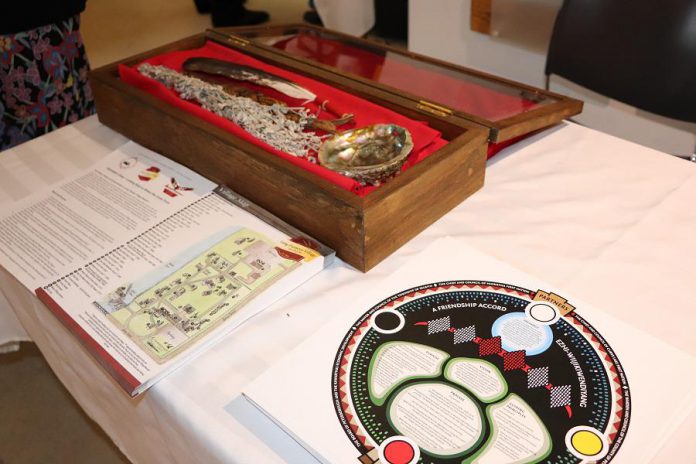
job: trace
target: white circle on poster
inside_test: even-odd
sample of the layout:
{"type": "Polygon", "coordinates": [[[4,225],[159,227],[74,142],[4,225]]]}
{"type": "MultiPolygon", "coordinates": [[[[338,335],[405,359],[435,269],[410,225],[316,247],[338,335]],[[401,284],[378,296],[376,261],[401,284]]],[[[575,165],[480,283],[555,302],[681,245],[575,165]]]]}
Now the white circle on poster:
{"type": "Polygon", "coordinates": [[[560,312],[553,304],[538,302],[533,302],[526,307],[525,312],[530,320],[538,324],[547,325],[551,325],[558,321],[560,317],[560,312]]]}

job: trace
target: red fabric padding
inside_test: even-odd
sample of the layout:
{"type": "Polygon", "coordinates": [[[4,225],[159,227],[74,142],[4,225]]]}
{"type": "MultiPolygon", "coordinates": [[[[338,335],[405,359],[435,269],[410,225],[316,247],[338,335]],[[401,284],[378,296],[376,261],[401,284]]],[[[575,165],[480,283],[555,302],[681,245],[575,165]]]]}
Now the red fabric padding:
{"type": "Polygon", "coordinates": [[[540,132],[539,130],[532,132],[528,133],[517,136],[505,141],[496,143],[489,143],[487,151],[487,159],[491,158],[504,149],[516,143],[540,132]]]}
{"type": "MultiPolygon", "coordinates": [[[[153,65],[163,65],[180,72],[183,62],[190,57],[207,57],[220,59],[257,68],[292,81],[306,88],[317,95],[317,102],[305,104],[312,112],[316,112],[319,103],[328,101],[328,109],[334,115],[323,114],[322,117],[331,118],[339,117],[343,113],[353,113],[355,118],[354,127],[361,127],[381,123],[392,123],[407,128],[412,135],[415,147],[401,171],[407,169],[447,144],[438,131],[431,128],[424,122],[416,121],[380,106],[312,79],[265,63],[238,52],[209,41],[200,49],[171,52],[148,59],[144,61],[153,65]]],[[[354,180],[315,164],[280,151],[259,140],[230,121],[201,108],[198,104],[180,99],[176,93],[158,82],[140,74],[135,67],[120,65],[119,72],[122,80],[236,135],[263,148],[267,151],[281,157],[294,164],[314,173],[346,190],[352,191],[360,196],[364,196],[378,187],[362,186],[354,180]]],[[[283,101],[292,106],[303,103],[267,88],[247,85],[270,96],[283,101]]],[[[339,129],[344,130],[353,126],[344,126],[339,129]]]]}

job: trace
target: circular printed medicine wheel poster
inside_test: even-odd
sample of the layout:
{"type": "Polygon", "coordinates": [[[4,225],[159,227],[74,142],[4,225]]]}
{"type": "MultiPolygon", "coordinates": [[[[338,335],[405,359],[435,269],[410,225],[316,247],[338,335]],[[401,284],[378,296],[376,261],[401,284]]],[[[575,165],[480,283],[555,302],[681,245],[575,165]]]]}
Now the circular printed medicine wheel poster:
{"type": "Polygon", "coordinates": [[[561,296],[541,290],[534,291],[505,284],[475,281],[457,281],[432,284],[404,291],[385,300],[368,310],[351,328],[340,346],[333,372],[333,401],[341,425],[357,450],[357,461],[364,463],[404,464],[425,463],[501,464],[506,463],[609,463],[618,451],[629,426],[630,400],[627,379],[615,354],[599,333],[561,296]]]}

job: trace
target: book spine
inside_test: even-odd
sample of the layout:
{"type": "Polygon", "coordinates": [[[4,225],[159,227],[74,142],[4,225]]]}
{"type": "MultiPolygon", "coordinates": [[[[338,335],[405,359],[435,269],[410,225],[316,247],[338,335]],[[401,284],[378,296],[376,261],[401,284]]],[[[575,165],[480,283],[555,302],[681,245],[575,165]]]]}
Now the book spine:
{"type": "Polygon", "coordinates": [[[68,314],[63,309],[44,289],[39,288],[35,290],[35,294],[72,333],[75,334],[83,345],[104,368],[130,396],[135,396],[138,392],[141,383],[132,375],[117,361],[68,314]]]}

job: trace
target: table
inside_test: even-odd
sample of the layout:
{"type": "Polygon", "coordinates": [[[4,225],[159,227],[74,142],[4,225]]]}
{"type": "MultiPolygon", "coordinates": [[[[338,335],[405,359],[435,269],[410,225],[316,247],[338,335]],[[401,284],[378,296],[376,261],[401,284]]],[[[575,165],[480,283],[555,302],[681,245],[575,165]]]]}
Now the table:
{"type": "MultiPolygon", "coordinates": [[[[225,463],[305,462],[282,447],[282,442],[264,442],[226,411],[248,382],[328,320],[335,308],[317,309],[325,299],[331,299],[349,282],[357,280],[367,288],[396,269],[438,237],[450,235],[546,281],[696,356],[692,332],[696,322],[693,299],[696,216],[696,165],[574,124],[561,124],[505,150],[489,162],[485,187],[368,273],[363,275],[340,261],[249,322],[200,357],[168,377],[137,399],[130,399],[42,304],[5,271],[0,271],[0,288],[8,301],[0,300],[0,328],[15,316],[41,350],[54,371],[91,418],[97,422],[134,463],[225,463]]],[[[104,127],[93,116],[0,155],[0,205],[23,197],[33,189],[57,181],[125,143],[126,139],[104,127]]],[[[692,414],[660,452],[659,462],[696,462],[696,452],[690,444],[692,430],[696,430],[696,412],[692,414]]],[[[18,340],[24,336],[19,329],[14,335],[18,340]]]]}

